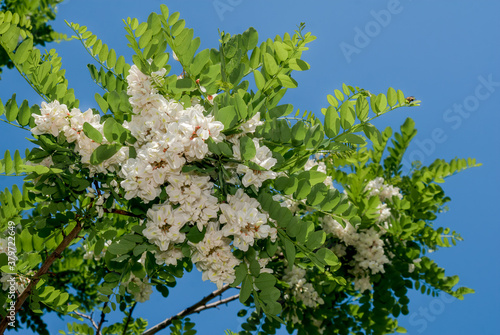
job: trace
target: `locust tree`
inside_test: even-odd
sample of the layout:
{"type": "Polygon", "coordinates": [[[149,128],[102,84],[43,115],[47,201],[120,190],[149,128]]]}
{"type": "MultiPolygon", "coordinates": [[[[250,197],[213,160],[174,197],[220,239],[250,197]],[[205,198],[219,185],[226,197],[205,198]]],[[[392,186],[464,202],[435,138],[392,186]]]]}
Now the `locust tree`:
{"type": "Polygon", "coordinates": [[[298,86],[293,74],[311,67],[301,57],[315,37],[301,24],[294,33],[260,41],[255,28],[233,36],[222,32],[212,49],[199,50],[200,40],[178,15],[162,4],[160,13],[152,13],[144,23],[129,17],[124,22],[128,46],[135,52],[131,60],[120,55],[84,26],[68,22],[73,37],[89,55],[88,72],[100,90],[95,96],[95,107],[82,112],[56,50],[37,49],[26,18],[9,12],[0,13],[0,44],[14,66],[40,96],[39,102],[18,101],[15,95],[0,105],[1,121],[26,132],[31,143],[25,151],[6,152],[0,163],[1,174],[23,176],[23,182],[0,193],[0,263],[4,290],[0,293],[1,332],[14,323],[17,330],[27,327],[40,334],[49,334],[43,316],[50,312],[73,317],[62,334],[153,334],[169,327],[173,334],[195,334],[195,325],[187,316],[227,303],[242,304],[238,317],[246,317],[241,334],[272,334],[280,327],[303,334],[387,334],[405,330],[398,326],[397,317],[408,313],[408,291],[414,289],[432,295],[449,294],[459,299],[473,290],[457,286],[458,276],[448,276],[426,253],[454,244],[461,239],[456,232],[433,223],[449,200],[440,185],[445,178],[477,163],[471,159],[438,160],[426,167],[416,162],[409,173],[403,173],[402,158],[416,132],[414,122],[408,118],[398,132],[377,129],[371,122],[399,108],[417,107],[420,102],[393,88],[377,94],[356,86],[344,85],[325,98],[325,107],[314,113],[302,113],[287,102],[286,93],[298,86]],[[168,301],[169,292],[188,271],[202,271],[202,279],[214,282],[214,292],[155,326],[133,311],[137,304],[146,304],[155,290],[168,301]],[[107,314],[123,314],[123,322],[104,322],[107,314]]]}

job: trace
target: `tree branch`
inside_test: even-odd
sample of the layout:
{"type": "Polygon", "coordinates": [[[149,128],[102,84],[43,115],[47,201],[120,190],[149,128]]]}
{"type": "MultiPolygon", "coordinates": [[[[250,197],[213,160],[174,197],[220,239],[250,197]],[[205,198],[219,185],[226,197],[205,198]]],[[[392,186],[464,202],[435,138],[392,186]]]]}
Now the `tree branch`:
{"type": "Polygon", "coordinates": [[[142,333],[142,335],[150,335],[155,334],[161,330],[166,328],[171,324],[173,320],[177,319],[181,319],[188,315],[200,312],[207,309],[216,307],[217,306],[234,300],[238,298],[239,294],[219,301],[211,304],[206,304],[211,300],[231,288],[228,284],[220,289],[213,292],[202,299],[193,305],[178,313],[178,314],[168,318],[156,325],[142,333]]]}
{"type": "MultiPolygon", "coordinates": [[[[98,326],[97,325],[91,316],[90,316],[76,311],[72,312],[79,316],[83,318],[87,319],[91,321],[93,327],[97,330],[98,330],[98,326]]],[[[96,333],[99,334],[99,332],[96,333]]]]}
{"type": "Polygon", "coordinates": [[[220,305],[226,304],[234,300],[238,299],[240,294],[237,294],[230,297],[214,302],[213,303],[204,305],[199,307],[195,310],[194,310],[192,314],[196,313],[200,313],[201,311],[209,309],[214,308],[220,305]]]}
{"type": "MultiPolygon", "coordinates": [[[[47,273],[50,267],[54,262],[58,258],[60,258],[62,253],[77,236],[82,229],[82,224],[78,219],[76,225],[73,229],[63,240],[52,254],[51,253],[34,276],[26,288],[18,298],[15,305],[14,317],[18,312],[21,308],[23,304],[37,284],[42,276],[47,273]]],[[[0,334],[4,334],[5,331],[10,320],[5,316],[0,323],[0,334]]]]}
{"type": "Polygon", "coordinates": [[[107,306],[109,301],[110,295],[108,295],[108,301],[105,302],[103,306],[103,311],[102,309],[100,321],[97,330],[96,335],[101,335],[101,328],[103,324],[105,321],[105,314],[104,310],[107,306]]]}
{"type": "Polygon", "coordinates": [[[123,215],[138,218],[142,218],[143,216],[132,213],[124,210],[118,209],[104,209],[105,214],[106,213],[110,213],[123,215]]]}
{"type": "Polygon", "coordinates": [[[122,335],[125,335],[127,331],[128,326],[131,320],[132,314],[137,304],[137,302],[135,302],[132,306],[131,308],[126,322],[124,328],[122,335]]]}

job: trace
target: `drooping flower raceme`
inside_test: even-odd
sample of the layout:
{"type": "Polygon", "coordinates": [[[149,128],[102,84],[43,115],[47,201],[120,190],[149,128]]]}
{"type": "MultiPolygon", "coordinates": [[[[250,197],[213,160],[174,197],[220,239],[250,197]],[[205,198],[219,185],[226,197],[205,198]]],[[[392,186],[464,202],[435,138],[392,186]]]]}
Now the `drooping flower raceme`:
{"type": "Polygon", "coordinates": [[[215,222],[210,222],[203,240],[201,242],[194,244],[191,243],[193,249],[192,260],[203,274],[202,275],[203,280],[210,280],[215,283],[219,289],[225,284],[234,282],[235,276],[235,272],[234,268],[241,262],[231,253],[231,240],[225,236],[219,228],[219,223],[215,222]]]}
{"type": "Polygon", "coordinates": [[[42,102],[40,111],[42,115],[33,114],[33,116],[36,126],[30,130],[35,135],[49,134],[58,137],[62,132],[68,143],[75,143],[75,152],[81,156],[81,162],[87,166],[90,170],[91,174],[115,171],[115,167],[119,164],[125,161],[128,157],[128,148],[124,147],[111,157],[98,165],[94,165],[90,164],[91,155],[98,146],[109,143],[104,136],[102,142],[98,143],[89,138],[83,131],[83,127],[86,122],[103,135],[103,125],[99,122],[101,121],[100,115],[96,114],[90,109],[82,113],[79,109],[75,108],[69,111],[66,105],[60,104],[57,100],[50,103],[42,102]]]}
{"type": "Polygon", "coordinates": [[[214,120],[213,116],[206,116],[203,106],[196,104],[186,109],[180,103],[166,98],[159,94],[155,86],[155,82],[160,81],[165,71],[154,73],[150,76],[144,75],[135,65],[130,68],[130,73],[127,79],[129,85],[127,93],[131,96],[129,100],[133,108],[134,114],[130,122],[125,122],[124,127],[130,130],[137,141],[134,145],[138,158],[130,158],[122,167],[121,174],[125,180],[121,184],[126,192],[125,198],[130,199],[137,196],[147,202],[151,201],[157,197],[161,191],[160,187],[166,182],[168,177],[173,174],[178,175],[186,162],[203,159],[209,152],[206,140],[210,137],[216,141],[222,140],[223,123],[214,120]]]}
{"type": "Polygon", "coordinates": [[[285,270],[285,274],[283,277],[283,281],[287,283],[290,287],[292,294],[298,301],[302,301],[307,307],[311,307],[313,308],[319,305],[324,304],[324,300],[320,297],[318,293],[310,282],[307,282],[306,275],[306,271],[296,266],[293,266],[292,269],[286,268],[285,270]]]}
{"type": "Polygon", "coordinates": [[[256,199],[250,197],[244,193],[243,189],[238,189],[235,195],[229,195],[227,204],[220,204],[221,211],[220,222],[225,224],[222,230],[223,236],[234,236],[234,246],[246,252],[249,246],[253,246],[256,239],[270,238],[274,242],[277,236],[277,230],[268,224],[269,217],[267,213],[263,213],[260,209],[260,205],[256,199]]]}
{"type": "Polygon", "coordinates": [[[330,216],[325,216],[322,221],[325,232],[330,233],[339,238],[342,243],[335,246],[332,250],[336,253],[338,257],[342,257],[346,255],[346,247],[351,246],[355,248],[356,252],[350,264],[352,267],[349,271],[354,277],[355,288],[362,292],[366,290],[373,289],[368,276],[386,272],[383,265],[390,262],[384,250],[384,243],[381,237],[381,232],[372,227],[361,232],[347,221],[345,228],[330,216]]]}

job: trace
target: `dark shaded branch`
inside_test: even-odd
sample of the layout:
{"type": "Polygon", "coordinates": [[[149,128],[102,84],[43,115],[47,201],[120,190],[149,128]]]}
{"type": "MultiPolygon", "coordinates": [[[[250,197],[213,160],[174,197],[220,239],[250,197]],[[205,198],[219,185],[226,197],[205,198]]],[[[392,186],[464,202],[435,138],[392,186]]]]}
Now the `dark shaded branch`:
{"type": "Polygon", "coordinates": [[[132,314],[137,304],[137,302],[135,302],[132,306],[128,315],[127,321],[126,321],[124,329],[122,335],[125,335],[127,331],[128,327],[129,324],[131,320],[132,314]]]}
{"type": "Polygon", "coordinates": [[[110,213],[123,215],[138,218],[142,218],[143,216],[132,213],[124,210],[118,209],[104,209],[105,214],[106,213],[110,213]]]}
{"type": "MultiPolygon", "coordinates": [[[[77,221],[76,225],[70,233],[66,236],[53,253],[51,253],[34,276],[27,287],[17,299],[15,306],[14,317],[18,312],[21,308],[23,304],[28,297],[36,286],[42,276],[47,273],[50,267],[54,262],[58,258],[60,258],[62,253],[78,235],[82,229],[82,225],[80,221],[77,221]]],[[[0,334],[4,334],[5,331],[10,320],[5,316],[0,323],[0,334]]]]}
{"type": "Polygon", "coordinates": [[[105,321],[105,313],[104,311],[107,306],[109,301],[110,295],[108,295],[108,301],[105,302],[103,306],[103,311],[102,309],[100,321],[97,330],[96,335],[101,335],[101,331],[100,331],[102,326],[105,321]]]}
{"type": "Polygon", "coordinates": [[[193,305],[178,313],[178,314],[168,318],[156,325],[142,333],[142,335],[150,335],[155,334],[161,330],[166,328],[171,324],[173,320],[177,319],[181,319],[188,315],[201,312],[206,309],[213,308],[217,306],[234,300],[238,298],[240,294],[209,304],[207,303],[214,298],[221,295],[224,292],[231,288],[228,284],[220,289],[213,292],[202,299],[193,305]]]}

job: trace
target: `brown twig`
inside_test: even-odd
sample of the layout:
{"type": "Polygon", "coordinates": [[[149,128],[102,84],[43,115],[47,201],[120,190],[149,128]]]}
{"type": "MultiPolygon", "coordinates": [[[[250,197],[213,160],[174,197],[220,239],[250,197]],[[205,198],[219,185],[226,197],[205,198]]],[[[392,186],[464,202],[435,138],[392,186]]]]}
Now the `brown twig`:
{"type": "MultiPolygon", "coordinates": [[[[13,318],[16,315],[43,275],[47,273],[50,267],[54,262],[58,258],[60,258],[62,253],[77,236],[82,229],[82,225],[80,221],[77,221],[76,225],[73,229],[63,240],[52,254],[45,260],[40,268],[34,276],[26,288],[18,298],[15,305],[15,308],[13,318]]],[[[8,315],[1,320],[0,325],[0,334],[4,334],[5,331],[9,322],[8,315]]]]}
{"type": "Polygon", "coordinates": [[[176,319],[181,319],[188,315],[201,312],[201,311],[219,306],[219,305],[224,304],[237,299],[239,295],[235,295],[225,299],[220,300],[214,303],[208,304],[209,301],[218,296],[219,296],[231,287],[227,285],[220,289],[213,292],[202,299],[193,305],[187,308],[175,315],[166,319],[148,330],[141,334],[144,335],[150,335],[155,334],[161,330],[167,327],[176,319]]]}

